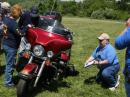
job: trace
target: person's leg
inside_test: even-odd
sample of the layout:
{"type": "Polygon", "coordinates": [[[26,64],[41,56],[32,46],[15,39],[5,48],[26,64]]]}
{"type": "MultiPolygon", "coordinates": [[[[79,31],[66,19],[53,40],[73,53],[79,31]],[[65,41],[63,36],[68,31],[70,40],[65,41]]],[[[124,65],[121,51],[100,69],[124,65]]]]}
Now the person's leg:
{"type": "Polygon", "coordinates": [[[130,97],[130,83],[127,82],[125,78],[125,88],[127,97],[130,97]]]}
{"type": "Polygon", "coordinates": [[[5,85],[9,86],[13,85],[13,69],[15,62],[15,58],[17,50],[9,47],[5,45],[3,47],[5,51],[6,62],[5,75],[5,85]]]}
{"type": "Polygon", "coordinates": [[[116,66],[110,66],[106,68],[102,71],[102,76],[104,81],[108,86],[109,87],[115,87],[117,80],[116,76],[117,78],[117,74],[119,70],[120,66],[118,65],[114,65],[116,66]]]}
{"type": "Polygon", "coordinates": [[[102,81],[102,74],[101,76],[102,71],[100,69],[96,77],[96,81],[97,83],[101,83],[102,81]]]}

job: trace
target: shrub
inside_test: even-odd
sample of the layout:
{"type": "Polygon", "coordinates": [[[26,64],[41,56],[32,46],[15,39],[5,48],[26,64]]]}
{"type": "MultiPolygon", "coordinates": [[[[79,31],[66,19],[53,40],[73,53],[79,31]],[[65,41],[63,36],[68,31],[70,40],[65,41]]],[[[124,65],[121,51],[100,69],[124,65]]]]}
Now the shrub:
{"type": "Polygon", "coordinates": [[[114,9],[106,8],[104,11],[104,15],[106,19],[116,19],[116,17],[117,19],[116,14],[114,9]]]}
{"type": "Polygon", "coordinates": [[[93,11],[91,15],[91,18],[98,19],[105,19],[104,12],[104,10],[100,9],[99,10],[93,11]]]}
{"type": "Polygon", "coordinates": [[[120,20],[126,20],[129,16],[128,12],[124,11],[116,10],[108,8],[104,9],[106,10],[100,9],[92,12],[91,17],[91,18],[98,19],[107,19],[120,20]]]}
{"type": "Polygon", "coordinates": [[[116,13],[117,19],[121,20],[125,20],[129,18],[130,16],[128,13],[129,12],[123,11],[118,11],[118,10],[114,13],[116,13]]]}

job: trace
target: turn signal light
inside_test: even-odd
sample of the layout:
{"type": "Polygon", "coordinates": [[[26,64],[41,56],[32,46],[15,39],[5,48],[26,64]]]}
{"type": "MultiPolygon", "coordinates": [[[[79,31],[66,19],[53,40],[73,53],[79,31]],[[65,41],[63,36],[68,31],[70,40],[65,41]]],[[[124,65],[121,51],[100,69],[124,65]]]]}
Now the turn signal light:
{"type": "Polygon", "coordinates": [[[29,52],[25,52],[24,54],[23,52],[23,57],[27,59],[31,58],[30,57],[30,56],[29,52]]]}

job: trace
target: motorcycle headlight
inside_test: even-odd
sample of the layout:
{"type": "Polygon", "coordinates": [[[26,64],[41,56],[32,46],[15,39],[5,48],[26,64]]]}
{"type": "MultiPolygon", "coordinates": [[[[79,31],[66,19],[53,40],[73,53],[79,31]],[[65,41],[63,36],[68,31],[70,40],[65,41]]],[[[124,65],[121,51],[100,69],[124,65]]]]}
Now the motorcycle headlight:
{"type": "Polygon", "coordinates": [[[47,54],[48,57],[51,58],[53,57],[54,53],[52,51],[48,51],[47,54]]]}
{"type": "Polygon", "coordinates": [[[43,55],[45,51],[43,47],[40,45],[36,45],[33,49],[33,53],[37,56],[39,57],[43,55]]]}

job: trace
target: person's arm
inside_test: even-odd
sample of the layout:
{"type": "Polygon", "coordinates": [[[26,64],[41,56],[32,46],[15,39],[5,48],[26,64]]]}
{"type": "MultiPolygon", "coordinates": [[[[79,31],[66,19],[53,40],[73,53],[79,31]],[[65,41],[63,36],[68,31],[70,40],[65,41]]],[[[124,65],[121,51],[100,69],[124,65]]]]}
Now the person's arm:
{"type": "Polygon", "coordinates": [[[91,56],[87,59],[85,63],[88,63],[95,60],[96,56],[96,53],[98,46],[93,52],[91,56]]]}
{"type": "Polygon", "coordinates": [[[91,56],[86,60],[86,63],[88,63],[94,60],[94,58],[95,57],[91,56]]]}
{"type": "Polygon", "coordinates": [[[84,65],[85,69],[87,67],[89,67],[94,64],[94,57],[92,56],[90,56],[86,61],[84,65]]]}
{"type": "Polygon", "coordinates": [[[26,12],[22,14],[18,23],[18,24],[20,28],[20,29],[27,26],[29,24],[33,25],[32,24],[30,13],[31,12],[27,11],[26,12]]]}
{"type": "Polygon", "coordinates": [[[118,49],[123,49],[127,47],[129,44],[130,46],[130,36],[129,38],[130,34],[130,27],[128,27],[126,31],[125,29],[125,32],[124,32],[116,38],[115,43],[115,47],[118,49]]]}
{"type": "Polygon", "coordinates": [[[104,60],[100,61],[94,60],[94,64],[97,65],[104,65],[109,63],[108,60],[104,60]]]}
{"type": "Polygon", "coordinates": [[[104,65],[109,63],[108,60],[99,61],[94,59],[95,58],[91,56],[87,59],[89,60],[86,60],[86,64],[87,63],[94,61],[94,63],[92,64],[99,65],[104,65]]]}
{"type": "Polygon", "coordinates": [[[130,17],[126,22],[126,27],[116,39],[115,42],[115,47],[118,49],[123,49],[127,47],[129,44],[130,46],[130,36],[129,38],[130,34],[130,17]]]}
{"type": "Polygon", "coordinates": [[[11,29],[12,31],[12,33],[13,31],[15,35],[22,36],[26,33],[27,29],[27,27],[24,27],[20,29],[18,26],[18,24],[14,22],[14,23],[11,29]]]}

